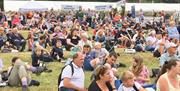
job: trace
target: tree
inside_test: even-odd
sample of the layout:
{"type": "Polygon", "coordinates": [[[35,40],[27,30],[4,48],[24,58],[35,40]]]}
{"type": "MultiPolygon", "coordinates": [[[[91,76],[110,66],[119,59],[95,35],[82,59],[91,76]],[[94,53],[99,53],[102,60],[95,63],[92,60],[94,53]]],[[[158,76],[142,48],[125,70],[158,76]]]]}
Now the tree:
{"type": "Polygon", "coordinates": [[[1,10],[4,10],[4,0],[0,0],[0,6],[1,10]]]}

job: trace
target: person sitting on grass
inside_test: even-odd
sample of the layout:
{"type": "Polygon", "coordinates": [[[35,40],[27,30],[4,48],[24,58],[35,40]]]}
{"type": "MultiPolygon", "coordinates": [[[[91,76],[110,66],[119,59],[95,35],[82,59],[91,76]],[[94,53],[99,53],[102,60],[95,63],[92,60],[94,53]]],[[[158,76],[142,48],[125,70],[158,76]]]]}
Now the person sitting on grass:
{"type": "Polygon", "coordinates": [[[78,48],[79,46],[80,50],[83,50],[83,46],[85,45],[89,45],[92,49],[92,43],[89,39],[88,41],[88,36],[87,32],[85,32],[81,34],[81,39],[78,44],[78,48]]]}
{"type": "Polygon", "coordinates": [[[99,29],[96,33],[95,37],[95,41],[98,42],[102,43],[103,45],[105,42],[105,34],[104,29],[99,29]]]}
{"type": "Polygon", "coordinates": [[[146,83],[150,81],[149,76],[149,72],[147,68],[143,63],[143,58],[139,56],[134,56],[133,59],[133,63],[131,67],[130,66],[130,71],[134,74],[136,78],[135,77],[135,81],[142,85],[142,86],[148,84],[146,83]]]}
{"type": "Polygon", "coordinates": [[[8,39],[12,45],[13,44],[17,49],[17,50],[22,51],[24,51],[26,45],[26,41],[24,37],[23,37],[21,33],[19,33],[17,28],[16,27],[12,29],[12,33],[11,33],[7,36],[10,36],[8,38],[10,39],[8,39]]]}
{"type": "Polygon", "coordinates": [[[162,32],[161,36],[158,36],[159,38],[157,42],[157,44],[153,53],[153,56],[156,57],[160,57],[165,51],[165,47],[169,42],[168,38],[168,34],[166,32],[162,32]]]}
{"type": "Polygon", "coordinates": [[[130,37],[126,30],[126,27],[124,25],[121,30],[118,30],[117,35],[116,33],[115,38],[119,41],[121,41],[121,44],[120,44],[122,48],[126,48],[126,46],[127,42],[130,40],[130,37]]]}
{"type": "Polygon", "coordinates": [[[59,38],[63,37],[63,35],[61,31],[61,28],[58,26],[56,26],[52,35],[51,36],[52,38],[51,39],[52,43],[51,43],[53,47],[56,43],[57,39],[61,39],[59,38]]]}
{"type": "Polygon", "coordinates": [[[16,51],[16,49],[13,45],[8,42],[10,41],[6,41],[3,48],[1,52],[4,53],[19,52],[18,51],[17,49],[16,51]]]}
{"type": "Polygon", "coordinates": [[[167,52],[163,53],[161,56],[159,62],[160,60],[160,66],[161,66],[166,62],[164,61],[168,61],[173,58],[176,59],[180,59],[180,58],[178,58],[177,54],[176,56],[177,51],[177,47],[178,47],[175,43],[171,42],[167,44],[165,45],[167,46],[165,46],[167,50],[167,52]]]}
{"type": "Polygon", "coordinates": [[[42,50],[40,48],[36,48],[35,52],[31,54],[33,55],[31,55],[32,61],[32,65],[33,67],[37,67],[40,66],[40,58],[42,54],[42,50]]]}
{"type": "Polygon", "coordinates": [[[0,27],[0,51],[3,46],[6,38],[4,32],[4,28],[2,27],[0,27]]]}
{"type": "Polygon", "coordinates": [[[165,62],[163,66],[163,70],[162,69],[161,74],[163,75],[160,76],[159,77],[157,81],[157,86],[156,84],[157,88],[157,91],[179,91],[180,89],[180,83],[179,85],[180,81],[180,75],[179,77],[180,71],[180,61],[176,59],[170,59],[170,60],[165,62]],[[162,74],[162,72],[165,73],[163,74],[162,74]]]}
{"type": "Polygon", "coordinates": [[[24,62],[18,57],[13,57],[12,60],[12,65],[13,66],[9,67],[8,73],[9,75],[8,80],[8,84],[11,86],[22,86],[22,91],[26,91],[28,90],[28,86],[34,86],[32,85],[37,86],[39,86],[40,83],[39,82],[35,80],[31,80],[29,73],[29,71],[31,71],[36,73],[40,73],[45,70],[43,69],[45,68],[42,68],[38,67],[40,68],[33,67],[29,65],[24,62]]]}
{"type": "Polygon", "coordinates": [[[48,54],[49,54],[49,52],[45,47],[46,40],[46,36],[43,35],[39,37],[37,41],[34,41],[33,45],[32,46],[32,52],[34,52],[36,48],[39,48],[48,54]]]}
{"type": "Polygon", "coordinates": [[[156,32],[153,30],[152,30],[149,35],[146,39],[146,45],[145,49],[146,51],[150,51],[153,52],[156,46],[158,40],[157,40],[156,36],[156,32]]]}
{"type": "Polygon", "coordinates": [[[100,61],[99,58],[96,58],[96,53],[92,51],[91,50],[91,46],[89,45],[84,45],[83,49],[82,53],[83,52],[84,55],[85,53],[84,64],[84,69],[89,71],[93,71],[96,66],[97,66],[97,63],[98,65],[100,61]]]}
{"type": "Polygon", "coordinates": [[[133,36],[134,48],[137,52],[142,52],[140,51],[145,52],[145,47],[144,49],[145,44],[146,40],[145,42],[144,32],[141,30],[139,30],[138,33],[133,36]]]}
{"type": "Polygon", "coordinates": [[[63,59],[64,59],[63,54],[63,50],[61,40],[57,40],[54,47],[53,48],[51,52],[51,56],[56,60],[62,61],[60,60],[63,59]]]}
{"type": "Polygon", "coordinates": [[[77,52],[77,53],[73,55],[73,57],[72,66],[69,65],[65,66],[65,67],[62,71],[61,75],[58,81],[58,88],[59,90],[57,91],[87,91],[85,87],[84,86],[85,76],[84,72],[82,68],[84,60],[84,56],[81,52],[77,52]],[[75,69],[74,70],[74,71],[71,70],[75,69]]]}
{"type": "Polygon", "coordinates": [[[121,78],[122,82],[122,83],[118,89],[118,91],[146,91],[139,83],[135,82],[134,77],[135,77],[133,73],[129,71],[125,71],[125,73],[124,71],[121,78]]]}
{"type": "Polygon", "coordinates": [[[168,35],[170,39],[171,39],[175,38],[179,40],[180,36],[176,26],[175,27],[175,23],[176,22],[172,21],[168,24],[170,24],[170,27],[167,28],[168,35]]]}
{"type": "Polygon", "coordinates": [[[78,35],[78,31],[80,30],[76,29],[72,29],[70,34],[68,35],[66,41],[67,39],[67,44],[66,48],[69,52],[70,51],[73,49],[74,46],[76,48],[78,44],[79,40],[80,42],[80,37],[78,35]]]}
{"type": "MultiPolygon", "coordinates": [[[[37,67],[37,68],[39,67],[43,67],[45,72],[52,72],[52,70],[47,68],[47,67],[44,62],[48,62],[47,61],[43,60],[47,58],[43,55],[41,48],[40,50],[40,48],[36,48],[35,52],[34,53],[33,52],[31,56],[32,60],[32,65],[33,67],[37,67]]],[[[51,58],[46,60],[50,60],[48,61],[51,62],[51,58]]]]}
{"type": "Polygon", "coordinates": [[[46,62],[52,62],[53,60],[54,59],[50,56],[50,52],[45,48],[45,44],[46,40],[45,41],[46,37],[47,36],[42,35],[42,37],[41,35],[38,41],[34,41],[34,43],[32,49],[32,54],[36,52],[35,51],[36,49],[40,49],[42,51],[41,56],[41,61],[46,62]]]}
{"type": "Polygon", "coordinates": [[[101,43],[100,42],[96,42],[94,46],[94,49],[91,50],[96,53],[96,58],[97,56],[100,60],[101,61],[105,60],[108,56],[109,54],[109,52],[104,48],[103,48],[101,43]]]}
{"type": "Polygon", "coordinates": [[[115,85],[112,77],[111,76],[111,72],[109,68],[107,68],[109,67],[104,65],[100,65],[96,68],[95,72],[96,70],[95,76],[95,80],[93,81],[92,82],[88,88],[88,91],[117,91],[115,87],[115,85]]]}
{"type": "Polygon", "coordinates": [[[33,28],[28,32],[27,43],[28,41],[28,50],[31,51],[32,51],[32,48],[34,41],[38,41],[39,35],[39,30],[34,27],[36,26],[31,27],[33,28]]]}

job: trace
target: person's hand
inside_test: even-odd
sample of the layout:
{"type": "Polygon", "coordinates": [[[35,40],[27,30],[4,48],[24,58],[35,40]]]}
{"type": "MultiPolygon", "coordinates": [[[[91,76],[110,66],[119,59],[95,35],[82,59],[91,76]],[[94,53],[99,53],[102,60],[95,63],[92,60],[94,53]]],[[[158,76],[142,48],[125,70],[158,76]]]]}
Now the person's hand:
{"type": "Polygon", "coordinates": [[[87,89],[85,88],[79,88],[79,90],[77,91],[87,91],[87,89]]]}
{"type": "Polygon", "coordinates": [[[142,77],[136,77],[136,80],[144,80],[144,78],[142,77]]]}
{"type": "Polygon", "coordinates": [[[47,53],[46,51],[47,55],[50,55],[50,52],[47,51],[47,53]]]}
{"type": "Polygon", "coordinates": [[[37,64],[40,64],[40,61],[38,60],[37,64]]]}

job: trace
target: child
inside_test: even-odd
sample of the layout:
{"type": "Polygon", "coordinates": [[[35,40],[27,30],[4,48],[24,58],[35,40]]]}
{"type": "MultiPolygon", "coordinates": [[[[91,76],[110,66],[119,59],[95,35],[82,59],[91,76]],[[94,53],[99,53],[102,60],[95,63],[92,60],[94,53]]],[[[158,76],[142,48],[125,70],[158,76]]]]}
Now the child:
{"type": "Polygon", "coordinates": [[[135,81],[134,77],[135,78],[134,74],[130,71],[127,71],[123,72],[121,79],[122,83],[118,89],[118,91],[156,91],[154,89],[150,87],[151,88],[143,88],[139,83],[135,82],[135,81]]]}
{"type": "Polygon", "coordinates": [[[121,78],[122,82],[122,83],[118,89],[118,91],[146,91],[140,84],[134,81],[134,77],[135,77],[133,73],[129,71],[125,71],[125,73],[124,71],[121,78]]]}
{"type": "Polygon", "coordinates": [[[62,44],[60,40],[57,40],[55,46],[53,47],[51,56],[55,59],[60,61],[62,57],[63,60],[64,59],[63,56],[63,51],[62,44]]]}
{"type": "Polygon", "coordinates": [[[40,48],[36,48],[35,52],[34,53],[33,52],[31,56],[32,60],[32,66],[34,67],[36,67],[40,66],[40,57],[42,54],[42,50],[40,48]]]}
{"type": "Polygon", "coordinates": [[[50,59],[47,57],[48,58],[44,57],[43,53],[42,55],[42,50],[40,48],[36,48],[34,52],[34,54],[33,52],[31,56],[32,60],[32,66],[38,68],[39,68],[43,67],[45,72],[52,72],[52,70],[47,68],[45,64],[44,65],[45,60],[43,59],[46,59],[50,61],[52,60],[50,59]]]}

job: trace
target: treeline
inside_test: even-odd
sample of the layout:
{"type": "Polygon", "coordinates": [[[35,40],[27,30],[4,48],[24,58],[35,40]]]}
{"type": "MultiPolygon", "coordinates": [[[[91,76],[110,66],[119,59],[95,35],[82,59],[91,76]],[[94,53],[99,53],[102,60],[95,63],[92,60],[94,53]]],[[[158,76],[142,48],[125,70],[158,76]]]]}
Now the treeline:
{"type": "MultiPolygon", "coordinates": [[[[180,3],[180,0],[126,0],[127,2],[132,3],[153,3],[151,2],[156,3],[180,3]]],[[[104,2],[116,2],[121,0],[35,0],[38,1],[91,1],[104,2]]]]}
{"type": "Polygon", "coordinates": [[[4,0],[0,0],[0,9],[3,10],[4,10],[3,6],[4,8],[4,2],[3,4],[4,0]]]}

